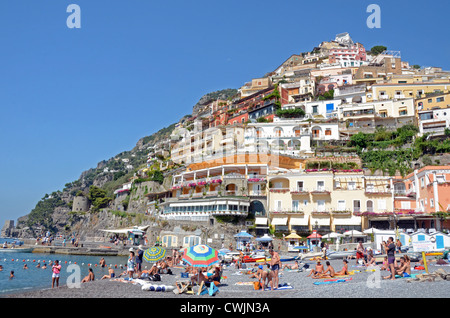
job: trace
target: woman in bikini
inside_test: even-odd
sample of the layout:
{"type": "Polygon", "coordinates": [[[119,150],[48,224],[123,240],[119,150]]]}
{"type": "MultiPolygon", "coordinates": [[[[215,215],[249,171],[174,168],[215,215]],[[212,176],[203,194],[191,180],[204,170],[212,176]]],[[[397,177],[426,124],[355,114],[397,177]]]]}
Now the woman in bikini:
{"type": "Polygon", "coordinates": [[[335,273],[336,276],[344,276],[349,274],[348,269],[348,262],[345,258],[343,261],[344,265],[341,271],[335,273]]]}

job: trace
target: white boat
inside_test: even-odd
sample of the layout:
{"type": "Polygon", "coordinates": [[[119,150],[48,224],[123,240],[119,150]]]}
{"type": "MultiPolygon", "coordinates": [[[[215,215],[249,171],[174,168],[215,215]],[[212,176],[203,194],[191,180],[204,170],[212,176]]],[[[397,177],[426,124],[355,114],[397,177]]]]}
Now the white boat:
{"type": "Polygon", "coordinates": [[[351,250],[353,251],[331,251],[327,253],[327,258],[330,259],[343,259],[348,257],[349,256],[356,256],[356,250],[351,250]]]}
{"type": "Polygon", "coordinates": [[[32,252],[34,248],[32,247],[28,248],[0,248],[0,253],[32,253],[32,252]]]}

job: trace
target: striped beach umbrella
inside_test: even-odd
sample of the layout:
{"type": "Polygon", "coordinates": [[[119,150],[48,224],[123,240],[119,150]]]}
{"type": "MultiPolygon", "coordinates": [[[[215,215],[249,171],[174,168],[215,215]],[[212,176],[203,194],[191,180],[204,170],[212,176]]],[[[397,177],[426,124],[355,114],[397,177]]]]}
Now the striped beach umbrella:
{"type": "Polygon", "coordinates": [[[152,263],[152,262],[156,262],[164,258],[166,253],[166,250],[158,246],[155,246],[148,249],[144,252],[143,257],[146,261],[152,263]]]}
{"type": "Polygon", "coordinates": [[[190,265],[194,267],[207,267],[216,263],[219,262],[218,251],[206,245],[199,244],[191,247],[187,248],[182,258],[182,260],[186,262],[190,265]]]}

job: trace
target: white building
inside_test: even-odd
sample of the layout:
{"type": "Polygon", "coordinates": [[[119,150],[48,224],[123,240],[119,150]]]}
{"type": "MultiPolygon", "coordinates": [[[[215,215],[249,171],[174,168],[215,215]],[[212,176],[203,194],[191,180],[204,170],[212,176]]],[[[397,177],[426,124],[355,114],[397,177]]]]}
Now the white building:
{"type": "Polygon", "coordinates": [[[436,109],[424,111],[419,112],[419,135],[421,136],[426,133],[428,133],[432,135],[436,135],[441,136],[445,134],[445,128],[450,129],[450,107],[445,109],[436,109]]]}
{"type": "Polygon", "coordinates": [[[284,119],[275,118],[273,123],[255,123],[249,124],[245,132],[245,139],[243,151],[247,151],[251,152],[263,149],[268,149],[272,152],[288,155],[292,155],[296,156],[311,153],[311,141],[320,140],[320,141],[335,140],[339,140],[339,132],[338,123],[313,122],[304,120],[284,119]]]}
{"type": "Polygon", "coordinates": [[[334,113],[338,110],[338,106],[342,104],[342,100],[338,99],[332,100],[322,100],[306,102],[302,102],[283,105],[281,109],[292,109],[299,108],[303,109],[305,113],[307,118],[333,118],[335,117],[334,113]]]}

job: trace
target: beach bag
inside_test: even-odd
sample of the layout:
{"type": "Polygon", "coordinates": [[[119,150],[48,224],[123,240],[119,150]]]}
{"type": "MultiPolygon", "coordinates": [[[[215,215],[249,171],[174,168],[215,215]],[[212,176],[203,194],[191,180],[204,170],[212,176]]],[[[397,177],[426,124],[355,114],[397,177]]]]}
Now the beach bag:
{"type": "Polygon", "coordinates": [[[254,289],[255,290],[259,290],[261,287],[259,282],[257,281],[253,283],[254,289]]]}
{"type": "Polygon", "coordinates": [[[152,280],[155,281],[161,281],[161,278],[159,274],[155,274],[155,276],[154,274],[152,280]]]}

